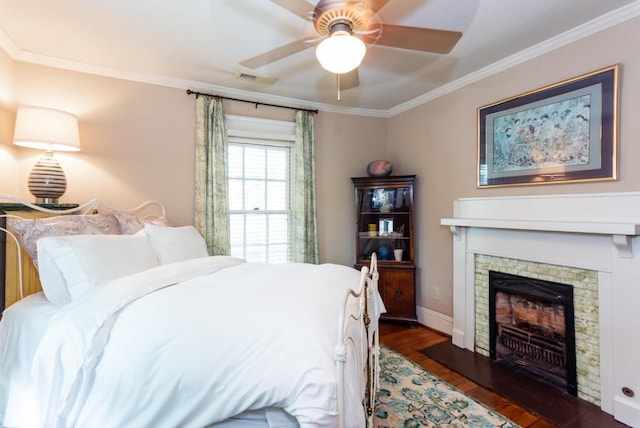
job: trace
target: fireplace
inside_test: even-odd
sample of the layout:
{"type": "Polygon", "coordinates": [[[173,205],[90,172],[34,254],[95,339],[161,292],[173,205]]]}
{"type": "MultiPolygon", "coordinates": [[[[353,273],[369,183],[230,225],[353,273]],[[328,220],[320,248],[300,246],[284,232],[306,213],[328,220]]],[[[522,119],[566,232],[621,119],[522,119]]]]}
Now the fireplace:
{"type": "Polygon", "coordinates": [[[577,395],[575,336],[573,298],[573,286],[493,271],[489,271],[489,311],[490,357],[497,362],[537,379],[565,390],[573,396],[577,395]]]}
{"type": "Polygon", "coordinates": [[[453,345],[490,357],[488,270],[492,270],[572,285],[574,292],[574,303],[578,397],[596,405],[625,424],[640,427],[640,347],[632,346],[637,342],[640,263],[640,191],[626,193],[572,194],[463,198],[454,201],[453,218],[441,218],[441,225],[449,227],[453,238],[453,315],[450,329],[453,345]]]}

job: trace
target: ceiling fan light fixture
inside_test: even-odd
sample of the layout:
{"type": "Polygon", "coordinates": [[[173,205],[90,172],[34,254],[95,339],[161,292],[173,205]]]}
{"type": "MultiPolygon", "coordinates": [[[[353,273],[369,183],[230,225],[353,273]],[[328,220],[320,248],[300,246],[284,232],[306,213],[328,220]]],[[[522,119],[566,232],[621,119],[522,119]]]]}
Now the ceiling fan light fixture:
{"type": "Polygon", "coordinates": [[[360,38],[353,36],[348,31],[336,31],[331,34],[331,36],[322,41],[316,48],[316,56],[322,67],[331,72],[337,74],[343,74],[351,71],[358,67],[364,58],[366,51],[366,46],[360,38]]]}

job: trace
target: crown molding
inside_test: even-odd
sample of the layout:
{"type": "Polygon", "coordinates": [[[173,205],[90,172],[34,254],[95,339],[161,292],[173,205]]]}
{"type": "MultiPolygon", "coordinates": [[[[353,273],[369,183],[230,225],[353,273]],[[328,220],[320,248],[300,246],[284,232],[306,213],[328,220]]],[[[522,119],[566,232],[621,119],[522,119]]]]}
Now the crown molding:
{"type": "Polygon", "coordinates": [[[640,1],[631,4],[613,11],[557,36],[540,43],[456,80],[386,111],[388,117],[392,117],[481,80],[530,60],[591,35],[636,17],[640,15],[640,1]]]}
{"type": "Polygon", "coordinates": [[[359,108],[343,107],[266,94],[261,94],[254,92],[235,89],[217,85],[165,76],[131,72],[54,57],[21,50],[8,38],[0,28],[0,47],[15,61],[28,63],[112,78],[185,90],[189,89],[200,92],[211,93],[222,96],[270,104],[279,104],[306,109],[315,109],[325,112],[363,116],[382,117],[387,117],[386,111],[359,108]]]}
{"type": "Polygon", "coordinates": [[[113,78],[186,90],[190,89],[201,92],[212,92],[221,96],[240,98],[258,102],[288,105],[308,109],[316,109],[324,112],[382,118],[390,118],[488,77],[571,43],[640,15],[640,0],[611,12],[553,38],[547,40],[504,59],[397,106],[385,110],[345,107],[313,102],[297,99],[263,94],[166,76],[137,73],[83,63],[21,50],[7,35],[4,31],[0,28],[0,47],[15,61],[30,63],[113,78]]]}
{"type": "Polygon", "coordinates": [[[9,38],[7,34],[0,28],[0,48],[6,52],[8,56],[15,60],[20,54],[20,50],[17,46],[13,41],[13,40],[9,38]]]}

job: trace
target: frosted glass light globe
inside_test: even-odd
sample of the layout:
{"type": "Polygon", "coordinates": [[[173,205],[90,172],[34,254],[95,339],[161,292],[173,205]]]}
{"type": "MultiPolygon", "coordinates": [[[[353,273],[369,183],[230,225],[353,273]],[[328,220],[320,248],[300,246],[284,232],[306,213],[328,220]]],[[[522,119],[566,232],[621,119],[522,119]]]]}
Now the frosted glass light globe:
{"type": "Polygon", "coordinates": [[[340,31],[333,34],[321,42],[316,49],[316,55],[318,60],[323,68],[335,74],[343,74],[353,70],[359,66],[363,59],[366,52],[366,46],[362,40],[344,31],[340,31]]]}

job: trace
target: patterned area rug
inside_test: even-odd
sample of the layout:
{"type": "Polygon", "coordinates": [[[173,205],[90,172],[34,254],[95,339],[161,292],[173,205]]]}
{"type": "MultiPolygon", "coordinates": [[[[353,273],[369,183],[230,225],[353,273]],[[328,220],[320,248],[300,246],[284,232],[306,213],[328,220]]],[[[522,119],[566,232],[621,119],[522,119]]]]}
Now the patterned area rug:
{"type": "Polygon", "coordinates": [[[374,411],[375,416],[374,423],[375,428],[426,427],[493,427],[518,428],[516,424],[470,397],[448,383],[426,371],[416,364],[386,346],[381,345],[380,358],[380,387],[374,411]]]}

